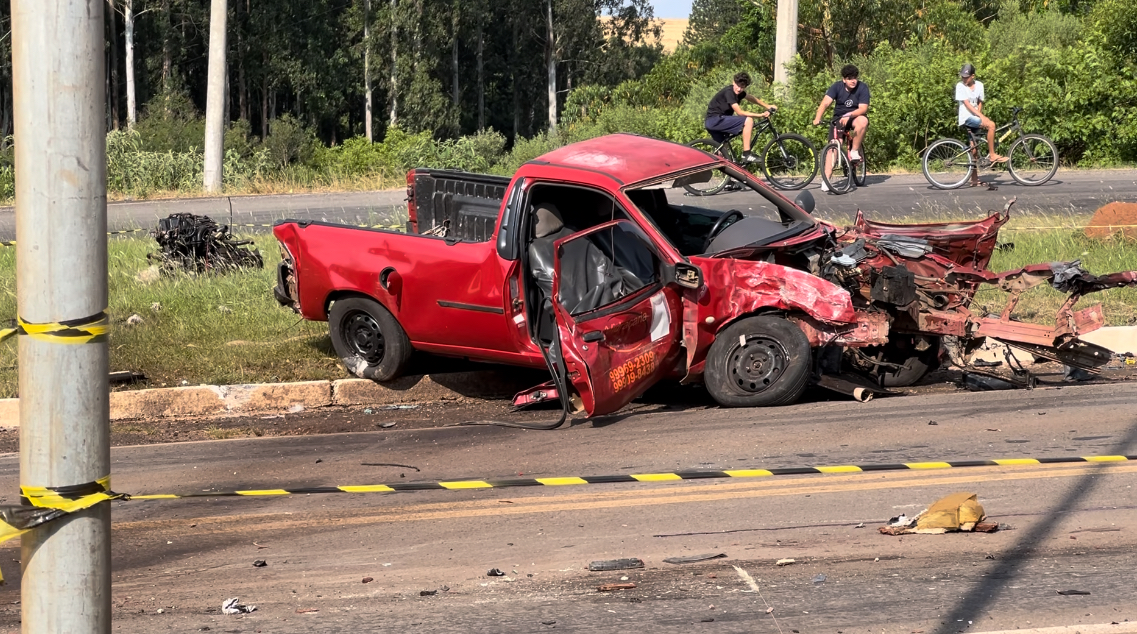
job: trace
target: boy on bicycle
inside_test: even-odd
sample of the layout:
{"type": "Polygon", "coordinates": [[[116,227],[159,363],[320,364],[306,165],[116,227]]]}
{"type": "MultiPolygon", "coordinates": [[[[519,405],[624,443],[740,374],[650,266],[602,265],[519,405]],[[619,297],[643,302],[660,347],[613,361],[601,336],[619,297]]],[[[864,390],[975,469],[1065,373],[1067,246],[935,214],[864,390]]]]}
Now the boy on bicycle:
{"type": "Polygon", "coordinates": [[[709,102],[705,122],[705,128],[718,141],[720,135],[735,135],[742,134],[743,146],[742,163],[756,163],[760,158],[751,151],[751,142],[755,118],[765,118],[776,108],[745,92],[751,83],[751,77],[743,71],[734,75],[732,84],[721,89],[709,102]],[[759,113],[744,111],[739,104],[744,101],[762,106],[765,110],[759,113]]]}
{"type": "MultiPolygon", "coordinates": [[[[849,154],[849,162],[856,162],[861,160],[860,150],[869,122],[866,115],[870,105],[870,92],[867,84],[859,81],[859,70],[855,65],[847,64],[841,70],[842,79],[831,85],[817,110],[813,124],[818,125],[830,104],[834,104],[833,133],[835,139],[838,131],[851,132],[851,148],[849,154]]],[[[832,173],[832,156],[827,156],[825,171],[826,177],[832,173]]]]}
{"type": "MultiPolygon", "coordinates": [[[[971,63],[965,63],[960,70],[960,82],[956,84],[955,99],[959,104],[958,115],[958,125],[974,130],[982,129],[986,130],[988,143],[988,159],[993,163],[1006,162],[1007,158],[995,153],[995,142],[996,126],[992,120],[981,113],[985,96],[983,83],[975,79],[975,68],[971,63]]],[[[973,186],[978,183],[977,173],[973,179],[973,186]]]]}

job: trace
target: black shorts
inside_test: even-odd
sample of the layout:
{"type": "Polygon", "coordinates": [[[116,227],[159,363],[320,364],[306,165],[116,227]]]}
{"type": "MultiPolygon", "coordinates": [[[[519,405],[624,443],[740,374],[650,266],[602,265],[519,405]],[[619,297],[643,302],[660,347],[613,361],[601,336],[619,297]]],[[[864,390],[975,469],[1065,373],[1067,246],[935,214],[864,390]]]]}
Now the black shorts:
{"type": "MultiPolygon", "coordinates": [[[[856,117],[850,117],[846,125],[842,127],[840,123],[841,117],[833,117],[832,122],[830,136],[830,140],[838,138],[839,131],[843,135],[853,130],[853,124],[856,117]]],[[[857,115],[861,117],[866,115],[857,115]]]]}

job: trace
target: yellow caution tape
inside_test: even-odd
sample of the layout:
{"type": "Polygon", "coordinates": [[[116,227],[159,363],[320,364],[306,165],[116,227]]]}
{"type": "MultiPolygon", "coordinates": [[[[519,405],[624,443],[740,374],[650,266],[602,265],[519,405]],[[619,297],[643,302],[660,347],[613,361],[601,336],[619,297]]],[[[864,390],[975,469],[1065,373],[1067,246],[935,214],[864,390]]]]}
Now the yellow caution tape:
{"type": "Polygon", "coordinates": [[[412,482],[367,485],[213,491],[178,494],[161,493],[138,495],[121,494],[110,491],[110,476],[92,483],[70,487],[21,487],[26,506],[0,506],[0,543],[59,518],[109,500],[156,500],[198,498],[275,496],[344,493],[388,493],[418,491],[463,490],[494,488],[535,487],[678,481],[729,478],[748,478],[799,475],[984,467],[1063,464],[1076,463],[1105,463],[1137,461],[1137,456],[1110,456],[1023,458],[963,461],[769,468],[770,469],[698,470],[661,473],[561,477],[412,482]]]}
{"type": "MultiPolygon", "coordinates": [[[[93,482],[77,486],[59,487],[39,487],[21,486],[22,499],[28,504],[21,506],[0,506],[0,544],[36,528],[65,516],[91,507],[102,502],[125,497],[110,490],[110,475],[93,482]]],[[[4,578],[0,574],[0,584],[4,578]]]]}
{"type": "Polygon", "coordinates": [[[16,335],[25,335],[37,340],[53,343],[72,344],[78,344],[99,343],[105,341],[110,329],[108,316],[104,311],[90,317],[53,323],[30,323],[19,317],[17,319],[17,327],[0,329],[0,342],[16,335]]]}

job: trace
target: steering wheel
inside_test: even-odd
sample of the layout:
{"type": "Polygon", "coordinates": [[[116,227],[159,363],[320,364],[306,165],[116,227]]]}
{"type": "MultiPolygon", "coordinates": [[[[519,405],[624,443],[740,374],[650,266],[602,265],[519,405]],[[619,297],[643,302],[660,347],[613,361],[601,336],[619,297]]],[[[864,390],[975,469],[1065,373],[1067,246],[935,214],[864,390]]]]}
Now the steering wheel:
{"type": "Polygon", "coordinates": [[[724,229],[745,217],[739,210],[731,210],[718,219],[709,232],[701,252],[706,253],[709,249],[712,242],[724,229]]]}

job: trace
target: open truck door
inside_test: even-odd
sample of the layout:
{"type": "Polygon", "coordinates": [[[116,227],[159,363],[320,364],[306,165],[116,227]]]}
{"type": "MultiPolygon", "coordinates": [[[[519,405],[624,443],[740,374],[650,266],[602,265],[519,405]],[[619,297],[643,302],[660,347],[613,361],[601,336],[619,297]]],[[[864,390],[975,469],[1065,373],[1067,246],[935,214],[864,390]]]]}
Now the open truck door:
{"type": "Polygon", "coordinates": [[[663,377],[673,372],[682,352],[682,305],[680,290],[665,274],[673,268],[662,260],[646,235],[632,222],[618,219],[559,240],[555,243],[554,311],[562,353],[570,380],[580,396],[584,410],[590,416],[611,413],[629,403],[663,377]]]}

